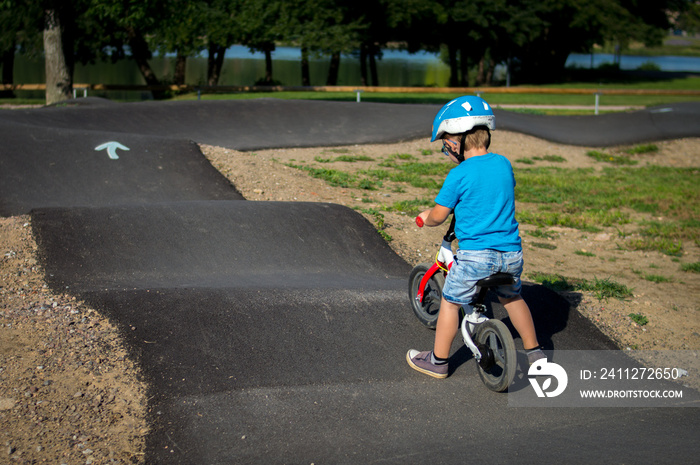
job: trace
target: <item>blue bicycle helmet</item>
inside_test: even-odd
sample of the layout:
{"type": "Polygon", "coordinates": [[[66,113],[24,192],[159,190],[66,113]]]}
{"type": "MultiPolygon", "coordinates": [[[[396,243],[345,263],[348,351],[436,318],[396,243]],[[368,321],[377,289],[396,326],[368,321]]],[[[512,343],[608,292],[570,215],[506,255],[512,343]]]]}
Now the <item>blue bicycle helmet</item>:
{"type": "Polygon", "coordinates": [[[433,123],[432,130],[432,137],[431,142],[441,138],[444,133],[453,134],[461,134],[466,132],[477,126],[486,126],[490,130],[495,130],[495,117],[491,108],[487,102],[478,96],[463,96],[452,100],[443,106],[436,116],[433,123]]]}

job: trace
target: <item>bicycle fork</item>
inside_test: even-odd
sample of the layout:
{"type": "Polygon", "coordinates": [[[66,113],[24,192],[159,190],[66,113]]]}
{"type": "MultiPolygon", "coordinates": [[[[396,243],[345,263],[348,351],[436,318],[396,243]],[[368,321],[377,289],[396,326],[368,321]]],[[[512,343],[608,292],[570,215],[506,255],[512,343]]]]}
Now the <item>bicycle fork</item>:
{"type": "Polygon", "coordinates": [[[464,316],[461,323],[461,332],[464,343],[472,352],[477,362],[480,362],[482,358],[482,354],[479,348],[474,342],[472,338],[476,327],[480,324],[488,320],[488,318],[484,315],[485,307],[481,304],[477,304],[473,306],[467,306],[471,312],[468,312],[463,306],[464,316]]]}

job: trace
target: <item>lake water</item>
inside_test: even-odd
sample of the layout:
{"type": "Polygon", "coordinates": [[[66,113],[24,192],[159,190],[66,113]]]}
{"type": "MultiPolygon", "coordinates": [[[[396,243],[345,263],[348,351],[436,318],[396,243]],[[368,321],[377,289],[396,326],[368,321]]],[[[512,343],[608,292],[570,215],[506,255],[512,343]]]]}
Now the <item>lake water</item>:
{"type": "MultiPolygon", "coordinates": [[[[700,72],[700,57],[672,56],[634,56],[622,55],[620,59],[620,69],[627,70],[634,70],[646,63],[650,62],[658,65],[661,71],[676,72],[700,72]]],[[[566,63],[566,67],[595,68],[603,64],[613,64],[616,58],[611,54],[570,54],[566,63]]]]}

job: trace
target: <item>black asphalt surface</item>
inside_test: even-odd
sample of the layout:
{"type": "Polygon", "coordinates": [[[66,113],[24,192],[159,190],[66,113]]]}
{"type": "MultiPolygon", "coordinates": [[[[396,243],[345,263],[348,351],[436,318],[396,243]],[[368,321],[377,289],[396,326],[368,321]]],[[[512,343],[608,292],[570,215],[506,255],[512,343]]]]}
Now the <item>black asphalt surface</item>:
{"type": "MultiPolygon", "coordinates": [[[[648,463],[694,463],[700,451],[697,435],[700,419],[695,408],[508,408],[506,396],[485,389],[466,350],[456,342],[449,379],[439,382],[409,369],[403,357],[409,348],[430,348],[434,333],[422,327],[411,314],[406,289],[410,267],[392,251],[363,217],[344,206],[310,203],[247,202],[208,164],[193,141],[238,149],[390,142],[427,136],[437,106],[275,101],[271,99],[231,102],[174,102],[119,104],[93,99],[78,100],[79,105],[29,110],[0,111],[0,215],[30,213],[47,279],[53,288],[83,298],[117,324],[148,381],[151,432],[147,440],[146,463],[220,464],[243,463],[463,463],[467,462],[648,463]],[[115,160],[96,148],[109,141],[122,143],[115,160]]],[[[498,126],[533,134],[558,125],[600,141],[592,146],[609,144],[613,134],[629,134],[636,126],[639,141],[677,137],[681,128],[699,135],[698,104],[675,105],[672,110],[586,118],[551,118],[497,112],[498,126]]],[[[531,306],[541,341],[551,350],[610,349],[615,346],[565,300],[541,286],[526,284],[523,294],[531,306]]],[[[521,371],[512,390],[530,388],[521,371]]],[[[495,316],[508,322],[502,308],[492,303],[495,316]]]]}

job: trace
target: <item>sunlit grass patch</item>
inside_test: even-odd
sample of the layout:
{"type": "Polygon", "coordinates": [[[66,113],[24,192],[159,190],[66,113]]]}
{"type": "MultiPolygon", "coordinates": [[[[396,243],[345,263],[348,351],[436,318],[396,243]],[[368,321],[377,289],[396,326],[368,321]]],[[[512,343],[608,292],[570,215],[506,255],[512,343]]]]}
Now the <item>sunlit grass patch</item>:
{"type": "Polygon", "coordinates": [[[545,155],[541,157],[533,157],[533,160],[540,161],[556,162],[557,163],[566,162],[565,158],[558,155],[545,155]]]}
{"type": "Polygon", "coordinates": [[[696,262],[692,263],[686,263],[681,265],[681,270],[685,272],[689,272],[700,273],[700,262],[696,262]]]}
{"type": "Polygon", "coordinates": [[[598,161],[603,162],[619,165],[633,165],[639,163],[635,160],[634,160],[627,156],[622,156],[614,155],[594,150],[586,152],[588,156],[598,161]]]}
{"type": "Polygon", "coordinates": [[[559,236],[559,234],[555,232],[539,228],[531,231],[527,231],[527,235],[528,234],[534,237],[545,238],[555,238],[559,236]]]}
{"type": "Polygon", "coordinates": [[[515,162],[517,162],[529,165],[533,165],[536,163],[534,162],[543,161],[559,163],[566,162],[566,159],[560,156],[556,155],[545,155],[543,156],[535,156],[530,158],[526,157],[515,159],[515,162]]]}
{"type": "Polygon", "coordinates": [[[649,273],[639,270],[633,270],[632,271],[643,279],[651,282],[658,283],[671,282],[671,279],[661,275],[657,274],[649,273]]]}
{"type": "Polygon", "coordinates": [[[700,234],[700,220],[694,219],[686,219],[678,221],[671,220],[659,221],[644,221],[640,223],[640,237],[628,239],[626,242],[627,247],[633,250],[656,251],[672,256],[678,256],[682,255],[683,245],[683,240],[690,240],[697,241],[700,234]]]}
{"type": "Polygon", "coordinates": [[[329,169],[317,168],[306,166],[291,164],[286,165],[288,166],[305,171],[311,176],[315,178],[320,179],[335,187],[345,187],[343,188],[351,187],[356,182],[357,177],[349,173],[342,171],[329,169]]]}
{"type": "Polygon", "coordinates": [[[623,299],[632,297],[632,292],[627,286],[608,279],[600,279],[596,278],[592,281],[575,278],[567,278],[557,274],[537,273],[528,274],[530,278],[546,287],[559,292],[574,291],[588,291],[593,292],[600,301],[609,298],[623,299]]]}
{"type": "Polygon", "coordinates": [[[519,223],[531,224],[541,227],[548,227],[555,226],[566,227],[591,232],[600,232],[602,226],[610,226],[629,221],[627,215],[617,211],[595,210],[589,210],[576,212],[558,211],[552,211],[542,206],[538,209],[522,209],[516,212],[516,218],[519,223]]]}
{"type": "Polygon", "coordinates": [[[631,313],[627,315],[629,316],[632,321],[641,326],[647,325],[649,321],[647,317],[642,314],[638,313],[631,313]]]}
{"type": "Polygon", "coordinates": [[[344,162],[350,162],[350,163],[362,161],[374,161],[374,159],[368,156],[362,155],[341,155],[336,157],[330,158],[322,158],[319,156],[314,157],[314,161],[321,163],[344,162]]]}
{"type": "Polygon", "coordinates": [[[659,149],[657,145],[653,144],[641,144],[643,145],[638,145],[625,150],[625,154],[626,153],[633,155],[638,154],[642,154],[658,152],[659,149]]]}
{"type": "Polygon", "coordinates": [[[386,211],[401,212],[411,216],[417,216],[421,212],[433,206],[435,202],[430,198],[425,198],[421,199],[416,199],[400,201],[385,207],[386,211]]]}
{"type": "Polygon", "coordinates": [[[626,246],[631,250],[644,251],[657,251],[670,256],[681,256],[683,248],[682,245],[682,241],[674,241],[666,238],[648,237],[646,238],[630,239],[626,242],[626,246]]]}
{"type": "Polygon", "coordinates": [[[600,174],[590,169],[536,168],[526,168],[516,171],[516,200],[537,206],[530,205],[518,211],[518,222],[540,226],[562,226],[591,231],[601,227],[629,223],[631,218],[623,210],[629,209],[639,212],[664,217],[663,221],[647,221],[640,224],[640,233],[644,239],[634,239],[633,248],[646,249],[662,248],[667,253],[677,253],[669,242],[684,240],[698,241],[700,231],[700,199],[697,181],[700,171],[696,168],[673,168],[648,166],[637,168],[604,168],[600,174]],[[649,238],[664,239],[663,243],[658,241],[650,242],[649,238]]]}

